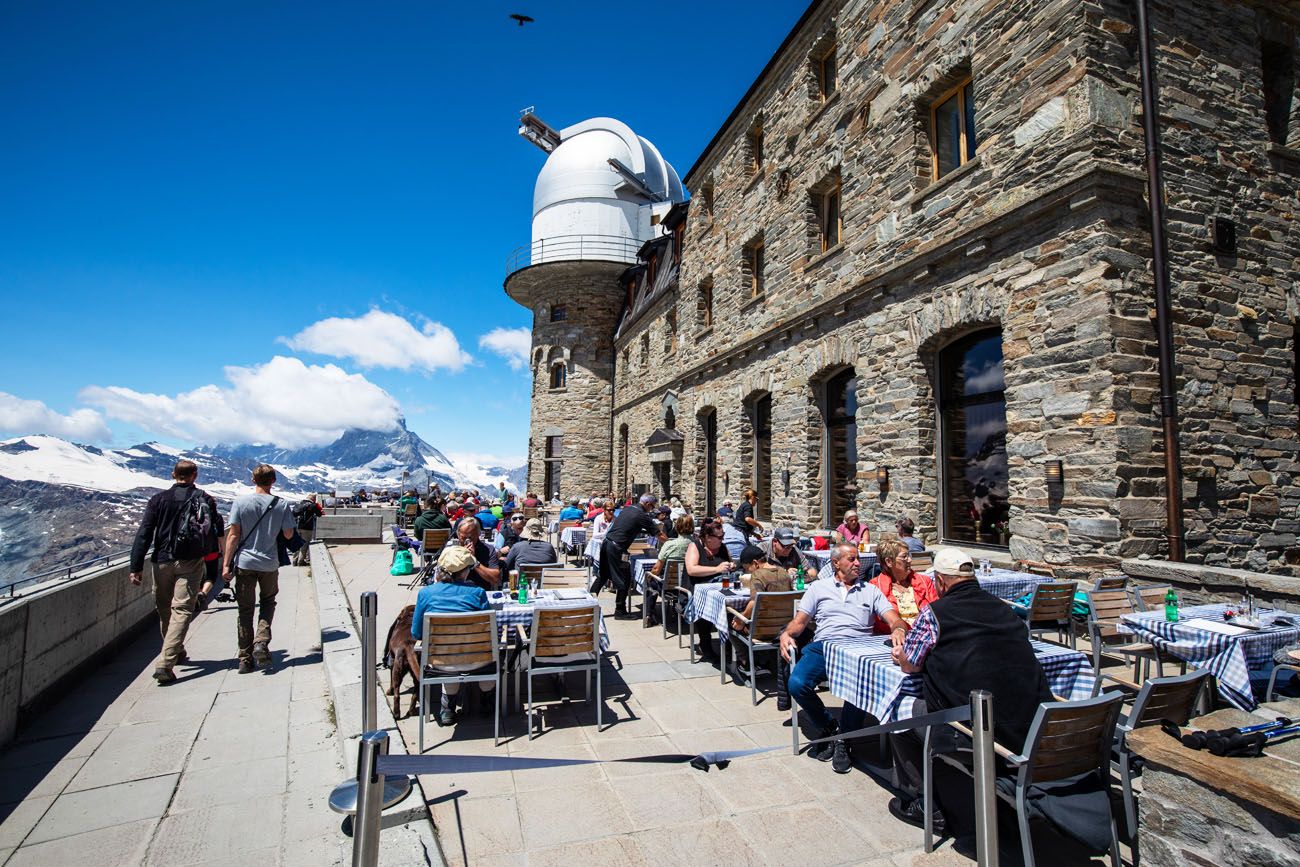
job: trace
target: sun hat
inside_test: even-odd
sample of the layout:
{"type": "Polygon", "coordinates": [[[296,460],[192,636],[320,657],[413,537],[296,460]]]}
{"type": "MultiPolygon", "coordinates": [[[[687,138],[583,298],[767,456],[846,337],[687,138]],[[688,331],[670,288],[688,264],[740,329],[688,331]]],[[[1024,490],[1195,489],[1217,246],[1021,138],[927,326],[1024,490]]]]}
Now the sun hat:
{"type": "Polygon", "coordinates": [[[541,540],[543,532],[543,522],[538,518],[532,518],[527,521],[521,534],[521,537],[532,540],[541,540]]]}
{"type": "Polygon", "coordinates": [[[438,560],[438,567],[446,573],[454,575],[476,565],[476,560],[473,553],[467,548],[458,545],[454,545],[444,549],[440,554],[438,560]]]}

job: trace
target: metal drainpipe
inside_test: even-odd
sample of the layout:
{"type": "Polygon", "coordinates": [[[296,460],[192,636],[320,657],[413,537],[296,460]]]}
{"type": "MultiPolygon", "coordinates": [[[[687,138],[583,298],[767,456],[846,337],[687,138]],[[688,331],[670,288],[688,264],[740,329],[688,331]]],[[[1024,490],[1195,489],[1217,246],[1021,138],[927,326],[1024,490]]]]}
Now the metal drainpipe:
{"type": "Polygon", "coordinates": [[[1184,561],[1182,485],[1168,266],[1168,254],[1163,197],[1164,193],[1157,109],[1157,88],[1146,0],[1136,0],[1140,54],[1141,88],[1154,273],[1161,411],[1163,432],[1166,493],[1166,533],[1169,560],[1176,562],[1184,561]]]}

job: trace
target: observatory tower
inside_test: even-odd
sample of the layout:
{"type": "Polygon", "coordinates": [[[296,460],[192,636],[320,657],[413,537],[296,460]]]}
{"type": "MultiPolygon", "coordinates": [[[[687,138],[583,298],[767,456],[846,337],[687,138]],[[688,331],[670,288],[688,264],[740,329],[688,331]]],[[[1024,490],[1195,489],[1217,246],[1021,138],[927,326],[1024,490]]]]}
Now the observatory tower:
{"type": "Polygon", "coordinates": [[[531,244],[515,251],[508,262],[505,289],[512,299],[533,311],[531,356],[532,394],[527,486],[544,497],[584,495],[611,489],[612,415],[614,364],[613,336],[627,299],[621,278],[645,242],[660,235],[659,219],[685,197],[678,175],[652,144],[615,119],[596,117],[557,131],[528,111],[521,118],[520,134],[548,153],[534,190],[531,244]]]}

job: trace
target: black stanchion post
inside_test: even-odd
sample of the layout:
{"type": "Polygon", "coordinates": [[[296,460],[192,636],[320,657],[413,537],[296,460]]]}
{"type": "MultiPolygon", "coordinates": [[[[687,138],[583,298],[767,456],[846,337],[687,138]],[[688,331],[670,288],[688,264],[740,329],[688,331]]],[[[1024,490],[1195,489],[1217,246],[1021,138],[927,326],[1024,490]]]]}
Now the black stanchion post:
{"type": "Polygon", "coordinates": [[[378,867],[379,838],[384,797],[385,777],[378,767],[380,756],[388,755],[389,737],[387,731],[367,731],[360,740],[357,770],[357,806],[353,829],[353,846],[352,867],[378,867]]]}
{"type": "Polygon", "coordinates": [[[994,783],[995,774],[992,694],[985,690],[975,690],[970,693],[973,749],[974,796],[978,862],[981,867],[998,867],[997,799],[994,783]]]}
{"type": "Polygon", "coordinates": [[[377,727],[377,703],[375,674],[376,670],[376,645],[377,593],[370,590],[361,594],[360,600],[361,616],[361,633],[362,650],[361,659],[362,677],[361,681],[362,695],[362,732],[373,732],[377,727]]]}

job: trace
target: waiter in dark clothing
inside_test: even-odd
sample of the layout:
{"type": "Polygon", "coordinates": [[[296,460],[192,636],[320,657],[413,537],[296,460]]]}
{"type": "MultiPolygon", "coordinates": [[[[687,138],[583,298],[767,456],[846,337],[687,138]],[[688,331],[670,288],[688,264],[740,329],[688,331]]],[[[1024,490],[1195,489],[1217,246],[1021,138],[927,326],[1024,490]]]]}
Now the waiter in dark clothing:
{"type": "MultiPolygon", "coordinates": [[[[934,581],[940,598],[922,611],[901,647],[894,649],[894,659],[906,673],[921,672],[924,697],[913,706],[913,716],[968,705],[971,690],[988,690],[995,696],[995,741],[1016,752],[1022,750],[1030,726],[1040,703],[1054,700],[1045,676],[1029,641],[1023,622],[1007,604],[978,587],[971,557],[958,548],[942,548],[934,557],[934,581]]],[[[924,810],[919,793],[922,782],[922,740],[919,731],[909,730],[889,737],[901,787],[913,797],[909,799],[891,798],[889,811],[901,820],[919,826],[924,823],[924,810]]],[[[957,734],[944,725],[933,728],[932,749],[937,752],[954,752],[957,734]]],[[[934,830],[942,835],[945,824],[943,814],[935,814],[934,830]]]]}
{"type": "Polygon", "coordinates": [[[590,590],[594,596],[608,583],[613,584],[617,592],[615,612],[616,617],[628,617],[627,600],[631,583],[630,565],[625,559],[629,545],[640,535],[656,536],[661,542],[667,538],[651,516],[659,500],[652,494],[644,494],[639,498],[638,505],[623,508],[614,519],[606,533],[600,549],[599,573],[590,590]]]}

